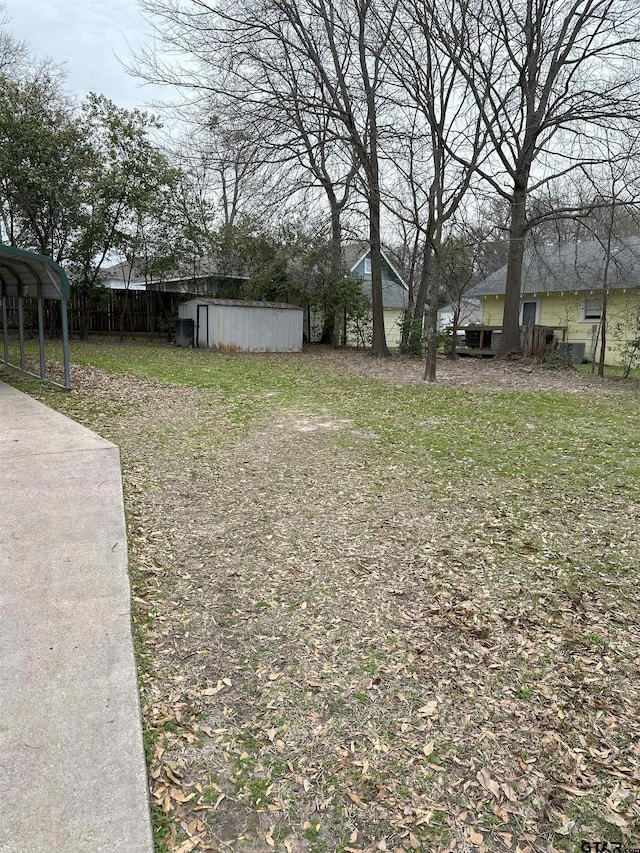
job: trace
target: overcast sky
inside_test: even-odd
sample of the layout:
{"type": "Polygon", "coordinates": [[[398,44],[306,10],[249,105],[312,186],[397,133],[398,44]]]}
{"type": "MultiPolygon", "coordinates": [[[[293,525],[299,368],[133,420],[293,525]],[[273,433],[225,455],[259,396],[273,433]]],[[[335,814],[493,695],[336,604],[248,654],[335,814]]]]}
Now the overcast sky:
{"type": "Polygon", "coordinates": [[[3,0],[9,20],[8,28],[17,38],[25,40],[37,55],[51,57],[66,70],[67,88],[81,98],[91,91],[102,93],[122,107],[148,107],[149,102],[163,98],[163,90],[144,85],[127,74],[120,63],[129,61],[131,54],[140,44],[151,43],[151,29],[138,10],[137,0],[3,0]]]}

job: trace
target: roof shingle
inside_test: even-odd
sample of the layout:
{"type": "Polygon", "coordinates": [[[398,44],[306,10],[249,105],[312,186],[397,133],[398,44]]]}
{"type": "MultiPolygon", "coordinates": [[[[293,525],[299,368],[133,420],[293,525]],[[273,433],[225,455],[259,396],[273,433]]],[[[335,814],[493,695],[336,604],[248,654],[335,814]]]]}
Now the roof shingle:
{"type": "MultiPolygon", "coordinates": [[[[588,291],[603,288],[603,275],[606,252],[602,244],[598,240],[578,243],[530,248],[525,251],[522,279],[521,294],[570,291],[588,291]]],[[[612,245],[608,278],[609,288],[640,288],[640,237],[619,239],[612,245]]],[[[506,265],[469,291],[469,296],[479,296],[503,294],[506,288],[506,265]]]]}

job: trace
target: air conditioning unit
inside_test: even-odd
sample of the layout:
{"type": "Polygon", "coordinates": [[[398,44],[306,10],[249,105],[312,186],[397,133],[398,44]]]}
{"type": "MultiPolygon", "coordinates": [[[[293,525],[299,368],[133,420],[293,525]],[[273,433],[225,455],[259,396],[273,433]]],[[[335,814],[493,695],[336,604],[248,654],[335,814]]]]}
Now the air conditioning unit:
{"type": "Polygon", "coordinates": [[[566,341],[560,343],[558,347],[558,353],[567,354],[571,359],[572,363],[579,364],[585,362],[585,358],[586,344],[583,342],[572,342],[566,341]]]}

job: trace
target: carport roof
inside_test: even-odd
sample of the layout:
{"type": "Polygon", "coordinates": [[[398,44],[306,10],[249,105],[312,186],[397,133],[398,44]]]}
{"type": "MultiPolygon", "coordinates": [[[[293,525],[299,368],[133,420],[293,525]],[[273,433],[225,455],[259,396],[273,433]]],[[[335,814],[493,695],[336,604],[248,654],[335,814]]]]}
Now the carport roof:
{"type": "Polygon", "coordinates": [[[41,285],[41,296],[46,299],[63,300],[68,300],[70,289],[69,281],[65,272],[51,257],[38,254],[11,246],[0,244],[0,295],[38,297],[38,285],[41,285]]]}

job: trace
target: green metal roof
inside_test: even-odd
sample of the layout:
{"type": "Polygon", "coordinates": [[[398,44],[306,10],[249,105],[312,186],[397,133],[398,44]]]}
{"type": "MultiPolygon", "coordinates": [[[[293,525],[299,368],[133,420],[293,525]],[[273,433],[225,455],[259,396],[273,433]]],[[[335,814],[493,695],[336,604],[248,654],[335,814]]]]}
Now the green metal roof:
{"type": "Polygon", "coordinates": [[[0,295],[13,296],[37,297],[39,285],[44,299],[69,300],[70,287],[68,278],[64,270],[50,257],[14,247],[0,244],[0,295]]]}

